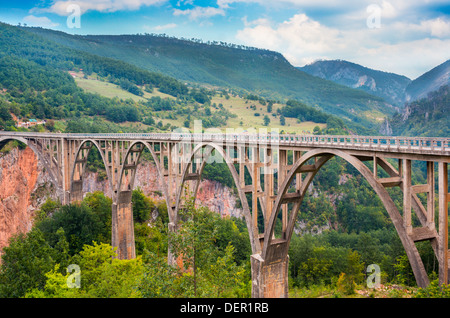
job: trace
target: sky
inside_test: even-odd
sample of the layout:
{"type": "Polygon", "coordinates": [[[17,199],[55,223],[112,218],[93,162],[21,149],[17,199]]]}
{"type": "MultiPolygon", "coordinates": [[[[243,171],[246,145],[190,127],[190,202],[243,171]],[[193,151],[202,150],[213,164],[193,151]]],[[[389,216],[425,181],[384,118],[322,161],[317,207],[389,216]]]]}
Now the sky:
{"type": "Polygon", "coordinates": [[[10,1],[0,0],[0,21],[14,25],[23,24],[58,30],[71,34],[137,34],[152,33],[208,41],[221,41],[277,51],[284,55],[293,66],[303,66],[318,60],[340,59],[360,64],[373,69],[399,74],[414,79],[450,58],[450,0],[271,0],[97,0],[36,0],[10,1]]]}

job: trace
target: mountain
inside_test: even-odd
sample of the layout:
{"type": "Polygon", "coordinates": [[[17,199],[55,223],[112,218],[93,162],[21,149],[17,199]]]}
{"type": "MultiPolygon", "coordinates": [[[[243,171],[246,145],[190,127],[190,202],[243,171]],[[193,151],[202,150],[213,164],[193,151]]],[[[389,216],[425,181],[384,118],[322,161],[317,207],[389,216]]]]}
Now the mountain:
{"type": "Polygon", "coordinates": [[[375,127],[386,114],[393,114],[395,110],[379,96],[374,96],[360,90],[353,89],[313,76],[294,67],[279,53],[272,51],[220,43],[206,43],[196,40],[188,40],[147,34],[143,35],[73,35],[41,28],[21,28],[47,39],[73,49],[123,61],[145,70],[162,73],[183,82],[209,85],[248,91],[270,99],[279,100],[295,99],[334,115],[339,116],[353,124],[368,127],[375,127]]]}
{"type": "Polygon", "coordinates": [[[412,101],[417,100],[422,98],[426,98],[428,93],[438,90],[441,86],[450,84],[450,60],[447,61],[437,66],[419,77],[411,82],[406,89],[406,101],[412,101]]]}
{"type": "Polygon", "coordinates": [[[402,111],[394,116],[390,121],[390,125],[392,128],[394,135],[412,136],[447,137],[450,135],[450,85],[443,85],[438,90],[428,93],[427,97],[407,103],[402,111]]]}
{"type": "Polygon", "coordinates": [[[321,60],[299,68],[301,70],[309,74],[341,84],[349,87],[362,90],[369,93],[383,98],[394,105],[401,106],[405,100],[405,89],[412,81],[407,77],[391,73],[375,70],[350,62],[342,60],[321,60]]]}

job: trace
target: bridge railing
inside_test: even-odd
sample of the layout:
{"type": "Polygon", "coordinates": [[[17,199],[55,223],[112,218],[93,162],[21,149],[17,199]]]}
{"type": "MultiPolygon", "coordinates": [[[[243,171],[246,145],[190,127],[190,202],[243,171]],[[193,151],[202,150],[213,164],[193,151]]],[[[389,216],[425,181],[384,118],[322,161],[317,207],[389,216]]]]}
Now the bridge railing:
{"type": "Polygon", "coordinates": [[[70,133],[66,134],[56,133],[38,133],[20,132],[0,131],[0,139],[4,139],[8,137],[37,138],[67,138],[71,139],[75,138],[94,139],[102,138],[119,140],[130,139],[143,139],[159,141],[209,142],[216,142],[229,143],[233,142],[255,144],[269,144],[283,146],[305,146],[328,147],[330,146],[349,149],[352,148],[391,151],[409,151],[414,152],[421,151],[444,152],[450,152],[450,138],[416,137],[359,136],[355,135],[302,135],[270,133],[266,134],[252,134],[248,133],[236,134],[204,133],[123,133],[120,134],[112,133],[88,134],[90,133],[70,133]]]}

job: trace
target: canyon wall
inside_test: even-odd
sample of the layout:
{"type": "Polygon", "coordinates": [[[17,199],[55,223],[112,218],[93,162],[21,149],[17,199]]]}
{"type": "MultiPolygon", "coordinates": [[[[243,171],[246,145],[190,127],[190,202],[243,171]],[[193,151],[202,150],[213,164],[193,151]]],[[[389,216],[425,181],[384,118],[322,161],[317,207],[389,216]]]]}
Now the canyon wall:
{"type": "MultiPolygon", "coordinates": [[[[6,154],[0,154],[0,250],[7,245],[9,239],[13,234],[21,232],[25,233],[31,229],[35,212],[49,198],[56,199],[56,191],[48,175],[33,151],[28,147],[23,150],[15,148],[6,154]]],[[[197,197],[197,202],[224,216],[241,216],[241,209],[236,208],[237,198],[232,189],[226,187],[215,181],[203,180],[200,186],[197,197]]],[[[138,166],[135,184],[135,188],[140,187],[145,194],[157,200],[162,199],[156,167],[149,163],[143,163],[138,166]]],[[[98,173],[86,173],[84,178],[83,189],[85,193],[97,191],[101,191],[111,198],[111,188],[107,179],[98,182],[98,173]]]]}
{"type": "Polygon", "coordinates": [[[33,151],[28,147],[21,151],[16,147],[6,154],[1,155],[0,160],[0,249],[7,244],[10,237],[15,233],[25,233],[31,229],[33,222],[34,213],[39,207],[48,197],[55,198],[55,194],[54,187],[48,175],[39,163],[37,157],[33,151]]]}

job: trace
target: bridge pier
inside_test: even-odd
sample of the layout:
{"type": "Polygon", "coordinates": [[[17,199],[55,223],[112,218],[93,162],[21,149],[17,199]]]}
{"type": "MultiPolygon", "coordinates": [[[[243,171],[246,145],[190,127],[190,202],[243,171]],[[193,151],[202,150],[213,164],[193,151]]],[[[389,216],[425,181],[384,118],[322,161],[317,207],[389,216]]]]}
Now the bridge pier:
{"type": "Polygon", "coordinates": [[[136,257],[135,250],[134,224],[133,219],[133,212],[131,199],[132,191],[121,191],[118,196],[117,201],[113,203],[112,208],[112,246],[117,248],[116,252],[118,259],[132,259],[136,257]]]}
{"type": "Polygon", "coordinates": [[[116,252],[119,259],[132,259],[136,257],[135,250],[134,225],[133,218],[133,212],[131,199],[132,191],[121,191],[118,196],[117,201],[113,203],[112,208],[112,246],[117,248],[116,252]]]}
{"type": "Polygon", "coordinates": [[[83,181],[81,180],[76,180],[72,182],[72,188],[70,194],[70,202],[81,202],[83,199],[83,191],[82,187],[83,181]]]}
{"type": "Polygon", "coordinates": [[[252,298],[288,298],[288,274],[289,256],[287,255],[283,258],[269,261],[262,259],[261,254],[255,254],[251,256],[252,289],[252,298]]]}

